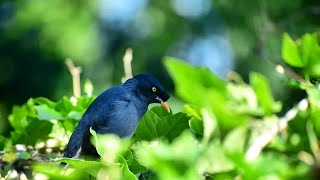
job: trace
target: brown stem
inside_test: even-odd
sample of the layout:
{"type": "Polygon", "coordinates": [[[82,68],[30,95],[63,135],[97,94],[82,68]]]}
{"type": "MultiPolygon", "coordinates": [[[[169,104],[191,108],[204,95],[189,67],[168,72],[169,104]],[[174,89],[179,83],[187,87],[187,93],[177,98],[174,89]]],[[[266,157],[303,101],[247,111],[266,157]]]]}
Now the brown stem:
{"type": "Polygon", "coordinates": [[[133,50],[130,48],[129,47],[126,51],[124,56],[123,57],[124,71],[125,75],[122,79],[122,82],[124,82],[129,79],[133,77],[132,68],[131,63],[133,59],[133,50]]]}
{"type": "Polygon", "coordinates": [[[72,77],[73,85],[73,94],[75,97],[79,97],[81,96],[80,79],[80,75],[82,71],[81,67],[75,67],[73,62],[72,60],[68,58],[67,60],[66,58],[66,62],[65,62],[67,66],[72,77]]]}

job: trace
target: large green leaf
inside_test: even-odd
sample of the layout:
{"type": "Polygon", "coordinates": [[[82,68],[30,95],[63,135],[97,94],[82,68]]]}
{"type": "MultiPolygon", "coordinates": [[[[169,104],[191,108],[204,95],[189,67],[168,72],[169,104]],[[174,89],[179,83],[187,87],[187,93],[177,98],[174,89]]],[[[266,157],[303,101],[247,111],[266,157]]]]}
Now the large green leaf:
{"type": "Polygon", "coordinates": [[[302,57],[307,61],[309,62],[306,71],[307,74],[313,76],[320,76],[320,60],[319,62],[320,56],[320,47],[318,41],[318,36],[315,34],[305,34],[302,38],[302,47],[301,45],[302,53],[302,57]]]}
{"type": "Polygon", "coordinates": [[[153,107],[152,109],[147,112],[141,120],[137,129],[134,135],[134,139],[139,140],[151,140],[159,138],[165,138],[171,141],[176,137],[180,135],[180,134],[183,130],[188,129],[189,125],[188,124],[190,117],[183,113],[182,112],[175,114],[172,115],[163,110],[163,108],[159,107],[153,107]]]}
{"type": "Polygon", "coordinates": [[[95,177],[97,176],[97,174],[102,166],[101,162],[95,161],[89,161],[81,159],[62,158],[61,158],[57,158],[59,159],[55,159],[54,161],[67,163],[71,165],[77,169],[87,173],[95,177]]]}
{"type": "Polygon", "coordinates": [[[46,162],[37,162],[32,165],[32,169],[33,169],[35,173],[45,175],[46,178],[44,179],[57,180],[62,180],[60,179],[67,180],[76,180],[74,179],[88,180],[90,179],[89,174],[86,173],[80,170],[67,171],[67,169],[63,169],[63,167],[59,167],[59,166],[55,164],[51,164],[46,162]]]}
{"type": "Polygon", "coordinates": [[[283,38],[282,51],[282,57],[286,63],[287,62],[290,65],[294,67],[304,68],[304,73],[308,75],[315,76],[320,76],[320,60],[319,62],[320,54],[320,47],[318,43],[318,37],[316,34],[312,34],[306,33],[308,34],[303,35],[299,40],[293,41],[288,34],[284,34],[283,38]]]}
{"type": "Polygon", "coordinates": [[[203,68],[195,67],[181,60],[170,57],[166,57],[165,62],[166,67],[174,81],[175,85],[176,92],[180,97],[186,101],[199,106],[207,105],[207,99],[202,97],[207,94],[207,89],[212,88],[218,90],[222,94],[226,95],[226,82],[222,79],[216,75],[211,72],[208,68],[203,68]]]}
{"type": "Polygon", "coordinates": [[[298,46],[290,37],[286,32],[283,36],[282,49],[282,57],[286,63],[287,63],[292,66],[297,67],[303,67],[307,66],[308,62],[307,59],[305,59],[301,58],[298,46]]]}
{"type": "Polygon", "coordinates": [[[167,57],[165,63],[166,66],[170,74],[174,81],[175,85],[176,93],[183,99],[190,104],[198,107],[207,109],[212,112],[215,117],[210,119],[216,119],[220,127],[225,130],[228,130],[246,122],[247,118],[240,114],[237,114],[229,109],[230,105],[230,97],[227,86],[227,82],[210,71],[209,69],[205,68],[195,67],[187,63],[177,59],[173,58],[167,57]]]}

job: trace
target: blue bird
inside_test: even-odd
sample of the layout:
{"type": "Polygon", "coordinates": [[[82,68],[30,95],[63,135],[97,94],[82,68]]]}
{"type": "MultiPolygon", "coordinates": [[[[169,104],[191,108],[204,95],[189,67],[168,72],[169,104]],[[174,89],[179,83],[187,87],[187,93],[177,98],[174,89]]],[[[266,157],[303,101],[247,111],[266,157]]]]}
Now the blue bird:
{"type": "Polygon", "coordinates": [[[77,158],[81,155],[97,155],[96,150],[90,142],[90,127],[98,133],[101,134],[114,134],[120,137],[131,137],[134,133],[142,116],[146,113],[149,104],[154,103],[160,103],[169,113],[170,109],[166,102],[170,97],[156,78],[150,75],[142,74],[129,79],[121,85],[108,89],[98,96],[90,105],[86,111],[72,134],[65,150],[64,157],[71,158],[77,158]]]}

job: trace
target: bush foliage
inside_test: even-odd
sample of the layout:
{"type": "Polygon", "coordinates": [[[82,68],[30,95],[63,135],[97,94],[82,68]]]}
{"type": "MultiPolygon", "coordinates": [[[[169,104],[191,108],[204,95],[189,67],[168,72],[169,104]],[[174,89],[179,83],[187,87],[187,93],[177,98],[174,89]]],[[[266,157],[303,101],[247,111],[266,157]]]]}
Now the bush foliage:
{"type": "Polygon", "coordinates": [[[270,90],[268,79],[261,74],[254,72],[250,73],[248,84],[243,82],[242,78],[233,73],[232,80],[227,81],[219,77],[206,68],[195,67],[177,59],[166,57],[164,63],[175,84],[176,95],[183,100],[186,104],[182,112],[175,112],[167,113],[159,107],[153,107],[145,115],[141,121],[132,139],[121,139],[113,135],[100,135],[91,130],[92,142],[96,147],[101,158],[95,161],[78,159],[59,158],[71,134],[82,115],[94,98],[87,95],[77,98],[62,97],[59,102],[53,102],[43,97],[31,99],[23,105],[14,107],[9,119],[13,129],[9,138],[0,136],[0,149],[4,149],[1,153],[1,177],[8,177],[14,170],[31,178],[40,174],[45,175],[52,179],[72,179],[92,176],[101,179],[162,179],[287,179],[316,178],[320,157],[319,141],[320,135],[320,91],[317,83],[311,83],[311,79],[319,77],[320,67],[320,48],[317,35],[307,34],[295,41],[287,34],[283,35],[282,58],[287,65],[293,67],[298,74],[285,68],[277,71],[287,76],[286,83],[293,82],[297,85],[292,87],[305,91],[306,97],[297,102],[287,111],[282,110],[282,103],[274,99],[270,90]],[[71,167],[63,169],[58,166],[59,162],[69,163],[71,167]],[[24,146],[17,150],[19,144],[24,146]]]}

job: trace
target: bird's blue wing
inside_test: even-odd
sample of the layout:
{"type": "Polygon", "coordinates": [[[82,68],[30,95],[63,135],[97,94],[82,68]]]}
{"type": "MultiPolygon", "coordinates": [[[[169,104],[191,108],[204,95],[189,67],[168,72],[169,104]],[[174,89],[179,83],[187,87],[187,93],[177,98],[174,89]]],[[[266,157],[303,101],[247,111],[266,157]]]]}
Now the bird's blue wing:
{"type": "Polygon", "coordinates": [[[64,156],[69,158],[73,157],[78,154],[79,150],[87,154],[96,154],[95,148],[92,145],[90,141],[90,132],[89,130],[91,126],[97,133],[102,134],[114,134],[120,137],[131,137],[134,133],[138,125],[139,121],[142,117],[146,111],[148,105],[141,102],[138,98],[133,95],[129,93],[119,86],[114,88],[113,88],[106,91],[96,98],[92,104],[89,107],[83,116],[72,135],[67,146],[64,156]]]}
{"type": "Polygon", "coordinates": [[[93,128],[97,133],[102,134],[114,134],[120,137],[131,137],[135,131],[140,119],[141,118],[137,109],[137,108],[132,100],[128,98],[123,98],[122,100],[118,100],[114,101],[107,106],[109,107],[101,108],[102,112],[103,110],[105,115],[100,120],[99,118],[99,122],[95,122],[95,124],[93,128]]]}

